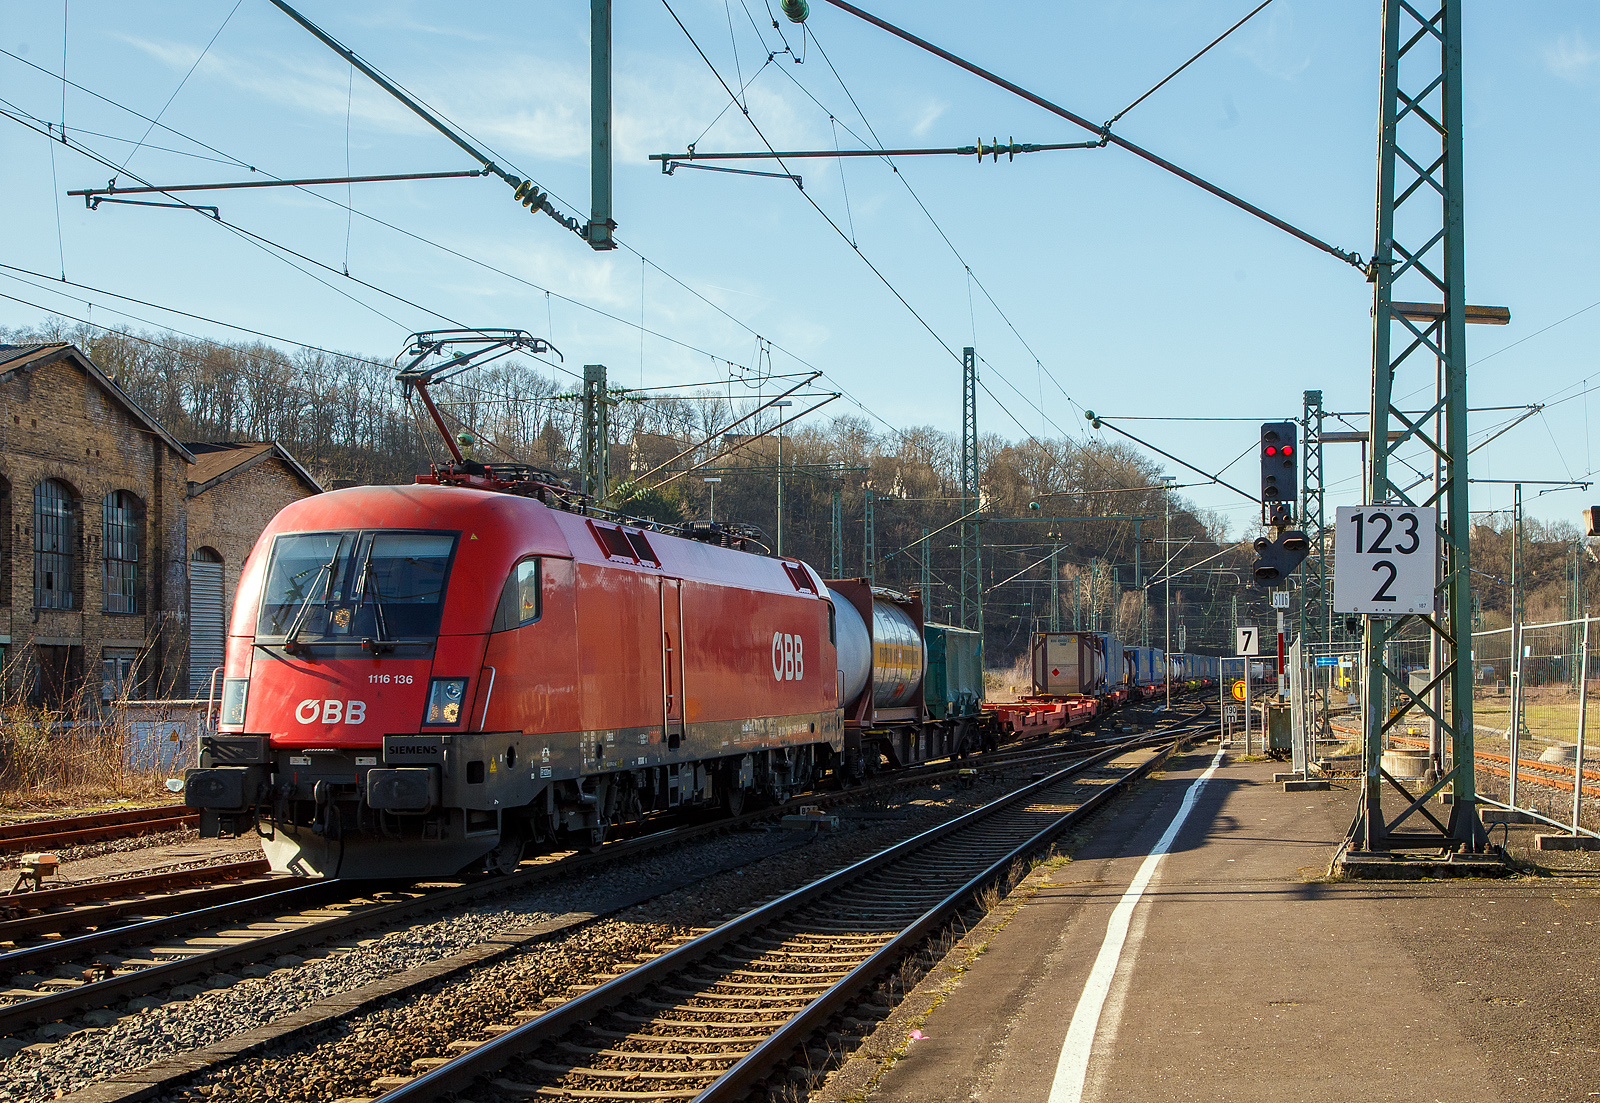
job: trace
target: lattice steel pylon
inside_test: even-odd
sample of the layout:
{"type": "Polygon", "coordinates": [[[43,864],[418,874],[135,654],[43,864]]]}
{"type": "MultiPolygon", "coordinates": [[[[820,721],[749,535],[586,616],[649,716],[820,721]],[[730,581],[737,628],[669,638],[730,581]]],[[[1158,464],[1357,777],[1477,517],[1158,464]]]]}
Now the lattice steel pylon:
{"type": "Polygon", "coordinates": [[[835,486],[831,498],[830,561],[830,578],[838,579],[843,577],[844,563],[842,513],[842,491],[835,486]]]}
{"type": "Polygon", "coordinates": [[[1332,534],[1326,524],[1322,434],[1324,415],[1321,390],[1304,391],[1302,455],[1304,471],[1301,482],[1302,494],[1300,517],[1303,529],[1309,537],[1312,559],[1301,572],[1301,599],[1299,603],[1299,629],[1301,638],[1331,645],[1333,626],[1332,596],[1328,589],[1329,544],[1332,534]]]}
{"type": "Polygon", "coordinates": [[[981,527],[978,513],[980,504],[978,441],[976,418],[977,369],[975,349],[967,346],[963,351],[963,402],[961,454],[962,518],[960,545],[960,586],[961,626],[979,632],[981,655],[983,626],[981,575],[981,527]]]}
{"type": "Polygon", "coordinates": [[[864,492],[864,572],[870,586],[876,586],[875,518],[874,513],[874,491],[869,486],[864,492]]]}
{"type": "Polygon", "coordinates": [[[924,526],[920,543],[920,577],[919,584],[923,605],[925,620],[933,620],[931,568],[930,530],[924,526]]]}
{"type": "Polygon", "coordinates": [[[1477,805],[1472,704],[1467,420],[1463,216],[1461,0],[1384,0],[1376,235],[1369,275],[1374,287],[1374,313],[1369,471],[1372,501],[1440,507],[1440,582],[1433,616],[1364,619],[1364,771],[1360,807],[1351,832],[1350,847],[1372,851],[1439,847],[1477,853],[1488,848],[1477,805]],[[1381,768],[1383,735],[1415,711],[1434,717],[1451,743],[1451,766],[1418,797],[1381,768]],[[1443,639],[1440,673],[1414,694],[1403,674],[1387,665],[1385,644],[1414,618],[1443,639]],[[1388,477],[1390,453],[1414,440],[1429,446],[1441,465],[1437,489],[1418,502],[1388,477]],[[1403,413],[1392,401],[1398,377],[1406,394],[1424,370],[1437,381],[1435,404],[1419,416],[1403,413]],[[1454,790],[1448,823],[1441,823],[1426,802],[1449,785],[1454,790]],[[1393,821],[1385,817],[1382,797],[1386,785],[1403,798],[1402,810],[1393,821]],[[1443,683],[1446,695],[1442,716],[1427,702],[1434,685],[1443,683]],[[1434,830],[1397,831],[1412,815],[1426,818],[1434,830]],[[1428,424],[1443,417],[1443,440],[1428,424]],[[1391,422],[1400,428],[1398,440],[1389,440],[1391,422]],[[1385,697],[1395,702],[1392,714],[1384,714],[1385,697]]]}
{"type": "Polygon", "coordinates": [[[580,447],[581,491],[602,502],[610,493],[609,407],[615,402],[607,396],[607,374],[605,365],[585,365],[583,381],[583,406],[580,447]]]}

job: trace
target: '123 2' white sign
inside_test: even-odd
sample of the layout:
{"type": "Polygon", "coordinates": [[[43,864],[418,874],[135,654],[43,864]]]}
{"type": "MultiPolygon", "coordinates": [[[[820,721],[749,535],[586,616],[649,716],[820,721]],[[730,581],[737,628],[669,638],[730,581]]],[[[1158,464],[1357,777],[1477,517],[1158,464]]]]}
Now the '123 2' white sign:
{"type": "Polygon", "coordinates": [[[1336,508],[1334,607],[1336,612],[1392,616],[1433,613],[1435,606],[1435,590],[1438,550],[1437,511],[1431,507],[1371,505],[1336,508]]]}

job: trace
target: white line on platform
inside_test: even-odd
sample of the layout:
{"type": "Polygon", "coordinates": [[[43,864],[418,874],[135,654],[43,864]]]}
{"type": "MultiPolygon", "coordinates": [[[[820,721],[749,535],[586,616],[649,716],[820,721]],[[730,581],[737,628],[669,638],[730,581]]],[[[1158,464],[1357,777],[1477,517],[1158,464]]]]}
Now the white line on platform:
{"type": "Polygon", "coordinates": [[[1192,783],[1168,828],[1142,863],[1131,883],[1112,912],[1104,940],[1087,980],[1066,1035],[1047,1103],[1081,1103],[1092,1047],[1097,1034],[1102,1013],[1128,934],[1134,910],[1152,879],[1163,857],[1171,847],[1193,808],[1202,789],[1222,763],[1225,751],[1219,749],[1209,767],[1192,783]]]}

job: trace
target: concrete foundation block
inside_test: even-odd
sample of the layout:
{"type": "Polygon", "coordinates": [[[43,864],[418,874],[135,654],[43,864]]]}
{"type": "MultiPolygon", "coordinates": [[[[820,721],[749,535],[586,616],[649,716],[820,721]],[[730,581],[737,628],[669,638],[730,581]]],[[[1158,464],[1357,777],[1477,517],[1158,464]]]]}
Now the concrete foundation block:
{"type": "Polygon", "coordinates": [[[1576,836],[1565,834],[1537,834],[1537,850],[1546,851],[1591,851],[1600,850],[1600,840],[1587,836],[1576,836]]]}
{"type": "Polygon", "coordinates": [[[1325,779],[1302,779],[1298,780],[1287,780],[1283,782],[1285,793],[1311,792],[1316,791],[1327,791],[1331,789],[1331,782],[1325,779]]]}
{"type": "Polygon", "coordinates": [[[1304,772],[1298,771],[1282,772],[1274,773],[1273,777],[1274,783],[1305,780],[1304,772]]]}
{"type": "Polygon", "coordinates": [[[1480,810],[1481,821],[1485,824],[1531,824],[1539,822],[1532,815],[1519,811],[1494,808],[1484,808],[1480,810]]]}
{"type": "Polygon", "coordinates": [[[1414,880],[1432,878],[1495,878],[1511,876],[1516,872],[1508,861],[1494,855],[1452,855],[1445,857],[1420,857],[1413,855],[1345,851],[1335,862],[1335,871],[1353,880],[1414,880]]]}

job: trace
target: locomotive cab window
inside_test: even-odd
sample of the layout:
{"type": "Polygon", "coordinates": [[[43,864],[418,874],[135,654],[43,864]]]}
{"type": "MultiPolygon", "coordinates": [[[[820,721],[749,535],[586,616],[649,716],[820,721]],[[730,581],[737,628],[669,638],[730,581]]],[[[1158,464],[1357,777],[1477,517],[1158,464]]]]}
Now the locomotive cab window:
{"type": "Polygon", "coordinates": [[[504,586],[497,608],[491,630],[495,632],[507,631],[535,621],[541,614],[541,571],[539,558],[530,558],[517,563],[512,569],[504,586]]]}
{"type": "Polygon", "coordinates": [[[257,627],[258,636],[291,638],[295,643],[436,638],[457,534],[444,532],[363,530],[359,531],[283,534],[274,539],[257,627]]]}

